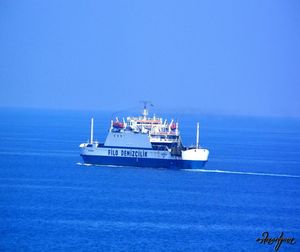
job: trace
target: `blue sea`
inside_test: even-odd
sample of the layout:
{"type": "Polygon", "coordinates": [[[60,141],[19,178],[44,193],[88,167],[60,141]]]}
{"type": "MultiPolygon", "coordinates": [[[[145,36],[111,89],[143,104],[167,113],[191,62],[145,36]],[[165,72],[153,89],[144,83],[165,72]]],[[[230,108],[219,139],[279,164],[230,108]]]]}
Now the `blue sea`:
{"type": "Polygon", "coordinates": [[[95,120],[95,137],[100,141],[104,141],[113,115],[107,112],[100,112],[18,109],[0,109],[0,251],[274,251],[275,244],[259,244],[256,239],[262,237],[262,232],[269,232],[269,237],[276,238],[284,231],[284,237],[293,237],[297,240],[295,245],[283,243],[278,251],[300,251],[300,119],[184,114],[180,114],[179,121],[184,145],[195,144],[196,122],[200,120],[200,144],[210,150],[210,160],[202,170],[174,170],[147,168],[91,166],[82,165],[78,146],[89,138],[89,120],[92,115],[95,120]]]}

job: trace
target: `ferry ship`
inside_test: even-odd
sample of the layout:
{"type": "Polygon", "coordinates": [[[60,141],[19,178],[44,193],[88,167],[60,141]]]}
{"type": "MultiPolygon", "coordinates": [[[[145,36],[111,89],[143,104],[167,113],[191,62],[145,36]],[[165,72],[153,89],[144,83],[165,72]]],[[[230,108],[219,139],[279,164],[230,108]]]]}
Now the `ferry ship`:
{"type": "Polygon", "coordinates": [[[208,160],[209,150],[199,146],[199,123],[197,123],[196,132],[196,146],[187,147],[183,146],[180,134],[178,122],[164,120],[155,116],[149,118],[148,114],[147,103],[145,103],[142,115],[138,117],[128,117],[120,122],[118,118],[111,121],[110,128],[104,144],[93,140],[94,119],[91,119],[91,125],[90,140],[86,143],[80,144],[81,151],[81,155],[85,164],[96,165],[128,166],[182,169],[202,168],[208,160]]]}

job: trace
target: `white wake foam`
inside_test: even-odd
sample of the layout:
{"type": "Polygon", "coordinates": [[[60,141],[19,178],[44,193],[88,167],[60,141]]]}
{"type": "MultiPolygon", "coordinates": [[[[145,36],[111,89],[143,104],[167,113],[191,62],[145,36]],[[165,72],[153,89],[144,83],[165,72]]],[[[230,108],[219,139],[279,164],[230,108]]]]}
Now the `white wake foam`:
{"type": "Polygon", "coordinates": [[[251,172],[234,171],[222,170],[216,170],[198,169],[185,169],[185,171],[196,172],[214,173],[220,173],[231,174],[246,175],[263,176],[281,177],[298,178],[300,178],[300,175],[285,174],[269,173],[251,172]]]}
{"type": "Polygon", "coordinates": [[[83,163],[79,162],[77,162],[76,165],[85,166],[92,166],[92,164],[83,163]]]}

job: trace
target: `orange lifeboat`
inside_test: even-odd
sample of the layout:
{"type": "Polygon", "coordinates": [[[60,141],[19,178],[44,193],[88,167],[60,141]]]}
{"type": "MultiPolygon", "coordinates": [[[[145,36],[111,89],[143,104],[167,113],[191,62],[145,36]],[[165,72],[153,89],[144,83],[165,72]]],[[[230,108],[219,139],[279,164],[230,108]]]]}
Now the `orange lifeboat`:
{"type": "Polygon", "coordinates": [[[176,130],[177,126],[176,128],[176,123],[172,123],[170,127],[172,131],[173,130],[176,130]]]}
{"type": "Polygon", "coordinates": [[[117,129],[121,129],[124,128],[124,124],[122,122],[116,121],[117,122],[113,122],[113,127],[117,129]]]}

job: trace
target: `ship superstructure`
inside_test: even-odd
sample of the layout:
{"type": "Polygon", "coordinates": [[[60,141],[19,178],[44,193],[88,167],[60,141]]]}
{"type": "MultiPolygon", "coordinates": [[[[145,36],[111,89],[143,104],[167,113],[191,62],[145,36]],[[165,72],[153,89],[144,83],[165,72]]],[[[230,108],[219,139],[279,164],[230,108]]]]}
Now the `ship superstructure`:
{"type": "Polygon", "coordinates": [[[145,103],[142,115],[138,117],[128,117],[122,121],[117,118],[111,122],[110,128],[104,144],[93,140],[93,118],[91,121],[91,137],[89,142],[81,144],[81,155],[85,163],[89,164],[100,165],[135,166],[142,167],[182,168],[186,169],[195,168],[201,168],[208,160],[209,150],[199,147],[199,123],[197,123],[196,146],[188,148],[183,146],[181,139],[178,122],[168,121],[156,116],[149,117],[147,103],[145,103]]]}

